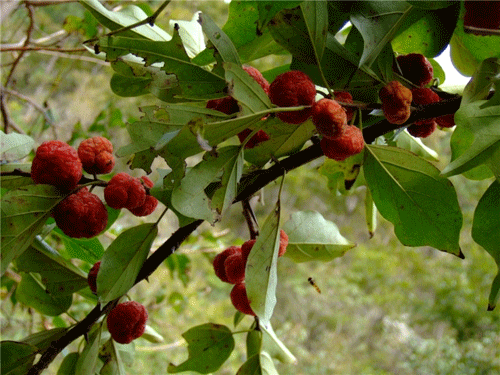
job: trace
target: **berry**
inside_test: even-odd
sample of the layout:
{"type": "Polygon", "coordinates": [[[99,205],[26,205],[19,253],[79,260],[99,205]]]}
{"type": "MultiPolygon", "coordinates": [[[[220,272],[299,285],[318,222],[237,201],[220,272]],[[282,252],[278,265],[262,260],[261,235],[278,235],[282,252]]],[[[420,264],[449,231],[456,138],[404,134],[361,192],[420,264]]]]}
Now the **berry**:
{"type": "Polygon", "coordinates": [[[437,127],[437,122],[432,119],[430,120],[426,120],[417,122],[414,124],[410,125],[407,129],[407,130],[412,136],[416,137],[425,138],[432,134],[436,129],[437,127]]]}
{"type": "Polygon", "coordinates": [[[415,104],[420,105],[426,105],[440,101],[440,99],[439,95],[429,88],[414,88],[412,89],[411,90],[412,96],[412,100],[415,104]]]}
{"type": "Polygon", "coordinates": [[[110,141],[103,137],[98,136],[82,141],[78,148],[78,155],[86,172],[92,174],[105,174],[111,172],[115,164],[115,160],[113,154],[113,147],[110,141]]]}
{"type": "Polygon", "coordinates": [[[129,301],[119,304],[111,310],[107,317],[107,326],[113,340],[121,344],[127,344],[138,338],[144,333],[146,326],[146,322],[148,318],[148,314],[146,308],[138,302],[132,301],[129,301]]]}
{"type": "Polygon", "coordinates": [[[492,35],[487,30],[494,30],[498,31],[500,27],[500,2],[496,1],[472,1],[466,0],[464,3],[465,10],[464,21],[464,31],[470,33],[477,35],[492,35]]]}
{"type": "Polygon", "coordinates": [[[231,246],[220,253],[214,258],[213,263],[214,270],[216,275],[221,281],[225,282],[230,283],[227,277],[225,269],[225,262],[228,257],[234,254],[241,253],[241,248],[237,246],[231,246]]]}
{"type": "Polygon", "coordinates": [[[90,238],[95,236],[104,230],[107,224],[108,216],[106,208],[100,198],[96,195],[88,191],[87,187],[85,187],[68,196],[55,207],[53,211],[53,216],[58,227],[67,235],[74,238],[90,238]]]}
{"type": "Polygon", "coordinates": [[[231,301],[234,307],[239,311],[245,314],[254,316],[256,315],[253,311],[250,306],[250,302],[247,297],[246,288],[244,283],[239,283],[234,286],[231,291],[230,295],[231,301]]]}
{"type": "Polygon", "coordinates": [[[411,111],[410,109],[410,105],[412,101],[412,92],[397,81],[391,81],[379,91],[379,96],[382,102],[382,109],[387,120],[391,123],[400,125],[406,122],[410,116],[411,111]]]}
{"type": "Polygon", "coordinates": [[[269,89],[270,85],[268,81],[264,78],[261,72],[257,69],[251,66],[245,65],[241,67],[260,85],[266,94],[269,94],[269,89]]]}
{"type": "MultiPolygon", "coordinates": [[[[335,92],[335,99],[339,102],[347,103],[349,104],[353,104],[353,100],[352,96],[349,92],[345,91],[340,91],[342,92],[335,92]]],[[[347,122],[349,122],[352,120],[355,110],[355,108],[351,107],[343,107],[346,113],[347,117],[347,122]]]]}
{"type": "Polygon", "coordinates": [[[90,270],[88,274],[87,280],[90,289],[95,295],[97,291],[97,286],[96,281],[100,266],[101,262],[99,261],[100,262],[96,262],[90,270]]]}
{"type": "Polygon", "coordinates": [[[108,183],[104,191],[104,196],[107,204],[114,209],[126,208],[130,210],[142,206],[146,200],[146,191],[140,180],[129,175],[126,173],[122,172],[115,175],[108,183]]]}
{"type": "Polygon", "coordinates": [[[439,126],[443,128],[451,128],[454,126],[455,126],[454,114],[447,114],[449,115],[444,115],[436,118],[434,119],[439,126]]]}
{"type": "Polygon", "coordinates": [[[323,138],[320,142],[320,145],[326,157],[339,161],[344,160],[350,156],[360,153],[364,147],[364,141],[362,131],[354,125],[348,125],[343,135],[338,138],[334,139],[323,138]]]}
{"type": "Polygon", "coordinates": [[[327,138],[332,139],[336,138],[342,135],[347,125],[347,118],[346,113],[342,107],[334,100],[324,98],[320,100],[313,105],[311,117],[314,124],[319,134],[320,134],[327,138]]]}
{"type": "Polygon", "coordinates": [[[284,255],[286,251],[287,246],[289,241],[288,236],[283,230],[280,230],[280,241],[278,257],[280,257],[284,255]]]}
{"type": "Polygon", "coordinates": [[[402,76],[414,84],[418,86],[424,86],[431,82],[433,78],[433,68],[431,64],[423,54],[411,53],[407,55],[401,55],[397,57],[397,61],[399,66],[401,70],[402,76]]]}
{"type": "Polygon", "coordinates": [[[246,263],[242,256],[241,252],[237,252],[229,256],[225,259],[224,264],[225,274],[227,279],[229,283],[233,284],[237,284],[244,281],[245,273],[245,269],[246,263]]]}
{"type": "Polygon", "coordinates": [[[75,149],[62,141],[53,140],[44,142],[37,149],[36,154],[31,167],[31,176],[35,183],[40,184],[47,184],[52,185],[64,191],[68,192],[76,187],[82,176],[82,164],[75,149]]]}
{"type": "MultiPolygon", "coordinates": [[[[277,76],[270,86],[269,92],[269,96],[272,103],[280,107],[309,106],[313,105],[315,101],[316,91],[315,85],[307,75],[303,72],[294,70],[283,73],[277,76]]],[[[290,111],[277,113],[278,118],[287,123],[296,124],[300,124],[306,121],[311,116],[311,107],[300,111],[290,111]]]]}
{"type": "Polygon", "coordinates": [[[242,256],[246,264],[247,259],[252,248],[256,241],[257,240],[254,239],[247,241],[241,246],[241,250],[242,256]]]}
{"type": "MultiPolygon", "coordinates": [[[[144,204],[138,207],[128,210],[134,215],[140,217],[150,215],[156,208],[158,204],[158,200],[150,194],[147,194],[145,200],[144,204]]],[[[151,188],[155,185],[147,176],[143,176],[141,179],[146,187],[151,188]]]]}
{"type": "MultiPolygon", "coordinates": [[[[259,144],[270,139],[267,133],[266,134],[263,130],[259,130],[258,132],[253,135],[245,145],[244,147],[245,149],[249,149],[253,148],[259,144]]],[[[241,143],[252,133],[251,129],[247,128],[238,134],[238,137],[241,143]]]]}

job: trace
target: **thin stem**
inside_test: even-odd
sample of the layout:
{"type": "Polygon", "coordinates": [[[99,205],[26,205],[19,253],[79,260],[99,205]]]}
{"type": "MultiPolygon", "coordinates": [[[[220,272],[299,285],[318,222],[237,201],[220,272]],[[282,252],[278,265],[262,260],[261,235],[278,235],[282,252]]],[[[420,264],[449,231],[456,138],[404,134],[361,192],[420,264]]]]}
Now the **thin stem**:
{"type": "Polygon", "coordinates": [[[250,204],[249,197],[247,197],[241,201],[243,208],[243,215],[247,223],[248,228],[250,233],[250,237],[251,239],[255,239],[258,237],[259,233],[259,228],[258,223],[253,210],[250,204]]]}

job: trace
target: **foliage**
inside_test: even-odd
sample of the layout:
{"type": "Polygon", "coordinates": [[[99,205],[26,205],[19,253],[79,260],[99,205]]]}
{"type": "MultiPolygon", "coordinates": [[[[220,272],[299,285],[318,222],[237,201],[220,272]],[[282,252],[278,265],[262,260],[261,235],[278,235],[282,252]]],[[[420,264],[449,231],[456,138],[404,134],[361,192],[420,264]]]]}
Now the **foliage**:
{"type": "MultiPolygon", "coordinates": [[[[188,285],[189,258],[174,253],[204,221],[213,225],[225,218],[234,203],[243,202],[252,238],[258,236],[246,266],[246,291],[256,317],[251,326],[243,328],[247,357],[238,364],[238,374],[279,372],[275,359],[290,367],[297,359],[274,331],[280,227],[289,232],[288,262],[331,262],[356,246],[325,213],[301,207],[284,223],[282,198],[291,172],[316,159],[322,165],[313,172],[326,178],[332,196],[348,198],[360,189],[365,189],[366,225],[371,237],[377,230],[377,212],[393,225],[396,239],[404,246],[427,246],[464,258],[462,232],[466,232],[493,257],[499,270],[490,287],[488,310],[494,310],[500,294],[500,249],[497,238],[500,120],[500,36],[467,35],[463,29],[463,2],[297,1],[234,1],[229,4],[229,18],[223,27],[206,12],[196,13],[190,21],[169,20],[163,25],[158,17],[170,4],[119,7],[111,10],[96,0],[80,0],[78,8],[71,8],[64,20],[64,31],[83,46],[74,51],[111,66],[110,89],[120,97],[154,96],[153,104],[140,107],[141,119],[121,120],[122,108],[111,106],[100,113],[89,130],[107,136],[111,127],[126,128],[131,142],[116,152],[133,168],[160,175],[151,193],[178,218],[178,229],[160,244],[159,227],[163,212],[156,222],[111,228],[119,213],[110,208],[107,234],[90,240],[71,239],[56,228],[50,212],[65,196],[49,185],[34,185],[29,176],[29,164],[23,162],[53,119],[49,110],[32,103],[41,114],[41,131],[34,127],[25,135],[11,118],[2,92],[2,110],[5,132],[1,132],[2,234],[2,281],[12,295],[13,303],[31,307],[43,316],[78,315],[77,323],[41,332],[18,341],[2,340],[2,367],[6,374],[40,373],[73,341],[83,336],[79,349],[66,355],[58,373],[123,374],[133,361],[134,344],[124,346],[112,341],[102,318],[138,283],[158,276],[160,268],[166,265],[173,277],[188,285]],[[240,66],[276,55],[289,57],[289,61],[262,73],[270,81],[281,72],[293,69],[307,73],[323,96],[342,90],[352,93],[357,111],[352,123],[362,129],[366,144],[363,152],[341,162],[325,161],[311,120],[297,126],[281,122],[274,114],[303,108],[279,108],[272,104],[264,90],[240,66]],[[382,116],[377,92],[393,79],[411,86],[393,67],[396,54],[419,52],[431,60],[438,78],[442,70],[433,59],[449,44],[456,67],[473,78],[459,95],[444,92],[439,79],[432,86],[443,101],[414,109],[406,124],[392,125],[382,116]],[[453,160],[441,170],[435,161],[437,153],[409,135],[404,128],[418,120],[430,119],[453,113],[457,125],[449,142],[453,160]],[[471,228],[463,228],[463,210],[451,177],[459,175],[491,184],[477,203],[471,228]],[[277,196],[265,208],[265,219],[259,231],[249,199],[275,180],[282,180],[277,196]],[[249,150],[234,137],[247,128],[266,131],[270,139],[249,150]],[[229,95],[239,103],[238,113],[228,114],[206,108],[207,101],[229,95]],[[102,260],[95,297],[86,286],[86,273],[95,261],[102,260]],[[168,169],[157,167],[159,159],[168,169]]],[[[234,350],[238,333],[222,323],[206,322],[181,334],[188,344],[189,358],[181,363],[165,363],[163,371],[210,373],[221,368],[234,350]]],[[[30,19],[26,42],[20,49],[3,84],[7,95],[15,68],[27,51],[52,50],[39,40],[33,43],[33,3],[23,2],[30,19]]],[[[412,333],[407,355],[439,353],[453,362],[455,341],[444,346],[412,333]]],[[[451,324],[466,337],[464,327],[474,321],[474,313],[455,313],[451,324]]],[[[187,314],[182,293],[171,293],[167,300],[177,312],[187,314]]],[[[466,368],[485,361],[473,347],[470,356],[456,363],[466,368]]],[[[401,367],[400,371],[429,372],[426,362],[411,362],[412,369],[401,367]]],[[[143,337],[155,343],[163,339],[151,325],[143,337]]],[[[71,141],[87,136],[78,124],[70,133],[71,141]]],[[[443,312],[457,305],[440,295],[443,312]]],[[[359,283],[369,283],[360,272],[349,274],[359,283]]],[[[107,180],[88,179],[87,185],[102,186],[107,180]]],[[[234,316],[234,327],[244,324],[241,312],[234,316]]],[[[383,328],[400,327],[394,319],[386,321],[383,328]]]]}

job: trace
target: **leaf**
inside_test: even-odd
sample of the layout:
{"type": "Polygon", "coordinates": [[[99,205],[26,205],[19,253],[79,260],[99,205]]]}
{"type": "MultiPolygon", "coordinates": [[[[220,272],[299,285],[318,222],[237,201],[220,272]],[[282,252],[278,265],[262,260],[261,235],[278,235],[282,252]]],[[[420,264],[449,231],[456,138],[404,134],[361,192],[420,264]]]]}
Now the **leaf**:
{"type": "Polygon", "coordinates": [[[231,40],[214,22],[207,14],[200,13],[198,22],[201,24],[203,31],[208,38],[216,49],[219,54],[224,62],[228,62],[236,64],[241,65],[237,51],[231,40]]]}
{"type": "Polygon", "coordinates": [[[443,169],[442,174],[445,176],[451,176],[465,172],[477,166],[485,163],[500,146],[500,127],[498,126],[500,119],[500,105],[486,106],[488,101],[480,100],[462,106],[455,114],[455,120],[458,125],[464,128],[474,135],[474,140],[468,149],[443,169]]]}
{"type": "Polygon", "coordinates": [[[185,371],[195,371],[203,374],[207,374],[218,370],[229,357],[234,348],[234,340],[231,330],[225,326],[211,323],[207,323],[192,328],[182,334],[188,345],[189,358],[184,362],[177,366],[170,363],[167,369],[168,373],[177,373],[185,371]]]}
{"type": "Polygon", "coordinates": [[[288,235],[289,239],[289,243],[285,255],[298,263],[310,261],[322,261],[327,262],[344,255],[346,251],[356,246],[356,244],[350,242],[341,235],[336,224],[325,219],[319,212],[313,211],[300,211],[292,214],[290,219],[284,224],[283,229],[288,235]]]}
{"type": "Polygon", "coordinates": [[[33,308],[42,314],[50,316],[57,316],[68,310],[71,306],[72,302],[72,295],[68,295],[60,297],[55,297],[48,293],[32,275],[28,273],[24,273],[21,280],[16,289],[16,296],[17,300],[25,305],[33,308]]]}
{"type": "Polygon", "coordinates": [[[0,358],[1,362],[2,375],[21,375],[26,374],[31,367],[38,351],[37,348],[31,345],[24,343],[12,341],[0,341],[0,350],[1,354],[0,358]]]}
{"type": "Polygon", "coordinates": [[[245,270],[245,282],[247,295],[252,309],[259,318],[260,324],[265,325],[269,324],[276,302],[277,270],[277,265],[280,237],[279,229],[280,223],[280,202],[279,198],[273,210],[268,216],[252,249],[249,254],[245,270]]]}
{"type": "Polygon", "coordinates": [[[441,9],[446,8],[456,3],[455,1],[451,0],[438,0],[434,1],[412,0],[406,0],[409,4],[418,8],[425,9],[441,9]]]}
{"type": "Polygon", "coordinates": [[[6,134],[2,131],[0,131],[0,159],[7,162],[12,161],[18,160],[23,158],[29,154],[33,148],[34,140],[30,137],[28,135],[13,133],[6,134]]]}
{"type": "Polygon", "coordinates": [[[109,374],[126,375],[124,364],[121,357],[120,348],[133,348],[133,345],[123,345],[116,343],[114,340],[110,339],[105,342],[102,348],[99,352],[99,355],[104,362],[104,364],[100,372],[101,375],[109,374]]]}
{"type": "Polygon", "coordinates": [[[460,4],[456,2],[451,7],[448,1],[447,7],[436,10],[423,10],[423,9],[412,11],[405,23],[406,27],[402,27],[397,36],[393,39],[391,43],[395,51],[402,54],[417,53],[422,54],[428,57],[434,57],[440,54],[446,47],[449,43],[455,29],[456,23],[458,19],[460,8],[460,4]]]}
{"type": "Polygon", "coordinates": [[[95,327],[88,337],[88,341],[86,342],[85,346],[80,354],[76,364],[76,368],[75,375],[93,375],[97,363],[100,344],[101,338],[101,331],[102,327],[100,324],[95,326],[95,327]]]}
{"type": "MultiPolygon", "coordinates": [[[[205,220],[209,222],[213,222],[215,217],[209,197],[205,194],[205,188],[219,176],[234,168],[238,161],[238,157],[240,148],[236,146],[228,146],[219,150],[217,156],[206,154],[205,159],[192,168],[181,181],[180,185],[173,190],[172,195],[172,204],[178,212],[185,216],[205,220]]],[[[234,181],[237,177],[238,171],[237,170],[229,174],[229,179],[233,179],[231,186],[234,187],[234,181]]],[[[230,196],[235,195],[235,191],[232,190],[224,192],[230,196]]],[[[217,197],[216,203],[221,204],[221,198],[217,197]]]]}
{"type": "MultiPolygon", "coordinates": [[[[0,178],[0,184],[3,189],[14,189],[22,187],[28,185],[33,185],[35,184],[31,177],[2,175],[0,178]]],[[[22,172],[29,173],[31,172],[31,163],[10,163],[6,164],[0,163],[0,172],[2,173],[13,172],[14,170],[18,170],[22,172]]]]}
{"type": "Polygon", "coordinates": [[[74,375],[76,371],[76,367],[79,356],[79,352],[73,352],[66,355],[61,363],[61,364],[58,370],[57,375],[74,375]]]}
{"type": "Polygon", "coordinates": [[[276,335],[270,323],[266,326],[263,326],[262,329],[263,334],[262,339],[263,340],[262,347],[271,357],[276,359],[283,363],[292,364],[297,364],[297,359],[276,335]]]}
{"type": "Polygon", "coordinates": [[[311,42],[315,56],[315,61],[319,63],[322,59],[325,47],[327,31],[328,29],[328,8],[327,1],[323,0],[319,0],[315,1],[306,1],[301,3],[300,8],[302,12],[308,33],[308,36],[311,42]]]}
{"type": "Polygon", "coordinates": [[[185,49],[189,57],[193,58],[206,48],[205,43],[205,39],[203,33],[202,28],[199,22],[198,23],[200,12],[196,12],[192,17],[191,21],[179,20],[170,20],[169,23],[171,28],[174,29],[176,24],[179,28],[179,34],[182,40],[185,49]]]}
{"type": "Polygon", "coordinates": [[[55,297],[60,297],[70,295],[75,292],[88,286],[86,274],[63,257],[42,240],[36,238],[34,242],[16,261],[18,271],[39,273],[46,288],[48,293],[55,297]]]}
{"type": "MultiPolygon", "coordinates": [[[[93,264],[100,260],[104,252],[104,248],[98,238],[96,237],[89,239],[78,239],[72,238],[63,234],[61,230],[60,234],[58,228],[53,229],[58,233],[63,243],[65,248],[64,252],[68,257],[80,259],[88,263],[93,264]]],[[[108,225],[109,223],[109,215],[108,217],[108,225]]]]}
{"type": "Polygon", "coordinates": [[[363,35],[364,45],[363,52],[358,65],[370,67],[376,59],[387,43],[389,43],[400,31],[412,14],[417,10],[405,2],[393,2],[368,1],[355,3],[350,19],[352,23],[359,31],[363,35]]]}
{"type": "Polygon", "coordinates": [[[466,106],[466,105],[479,100],[485,100],[493,86],[495,78],[500,75],[500,63],[497,58],[490,58],[482,61],[477,69],[474,73],[472,78],[466,86],[463,92],[463,98],[462,96],[461,106],[466,106]]]}
{"type": "Polygon", "coordinates": [[[127,77],[117,74],[113,74],[110,81],[110,86],[113,93],[119,96],[124,97],[134,97],[144,95],[150,93],[149,87],[151,83],[152,79],[143,79],[127,77]]]}
{"type": "MultiPolygon", "coordinates": [[[[109,11],[97,0],[79,0],[80,3],[103,25],[112,31],[120,28],[134,24],[147,18],[147,15],[138,7],[133,5],[128,7],[123,12],[109,11]]],[[[124,36],[141,37],[158,41],[167,41],[171,39],[170,35],[156,25],[152,26],[146,24],[119,34],[124,36]]]]}
{"type": "Polygon", "coordinates": [[[268,353],[262,352],[251,357],[241,366],[236,375],[278,375],[278,373],[271,358],[268,353]]]}
{"type": "Polygon", "coordinates": [[[303,1],[278,1],[273,0],[269,1],[256,1],[259,17],[257,25],[257,30],[261,32],[264,28],[272,19],[278,12],[284,9],[290,9],[295,8],[300,5],[303,1]]]}
{"type": "Polygon", "coordinates": [[[404,246],[431,246],[463,258],[459,245],[459,237],[462,224],[462,215],[454,188],[450,181],[440,175],[439,170],[427,161],[405,150],[387,146],[366,146],[365,152],[364,175],[376,206],[382,216],[394,224],[396,236],[404,246]]]}
{"type": "Polygon", "coordinates": [[[141,337],[143,339],[147,340],[148,342],[155,343],[160,343],[164,342],[164,338],[150,326],[146,324],[146,328],[145,331],[141,337]]]}
{"type": "Polygon", "coordinates": [[[45,350],[49,348],[52,344],[52,342],[59,339],[67,333],[68,328],[54,328],[49,330],[45,330],[31,335],[23,339],[22,342],[33,346],[37,348],[40,352],[45,350]]]}
{"type": "Polygon", "coordinates": [[[41,230],[46,221],[51,216],[51,211],[64,197],[59,193],[55,187],[47,185],[29,185],[8,192],[2,197],[1,214],[1,233],[2,251],[0,255],[1,263],[1,274],[3,275],[10,263],[24,252],[31,243],[35,237],[41,230]]]}
{"type": "Polygon", "coordinates": [[[125,294],[134,284],[137,276],[141,268],[149,253],[152,244],[157,235],[158,231],[156,224],[144,224],[130,228],[121,233],[109,246],[106,250],[101,260],[100,271],[97,277],[97,294],[102,304],[106,303],[125,294]]]}
{"type": "Polygon", "coordinates": [[[254,326],[255,325],[252,325],[252,329],[247,333],[246,340],[246,352],[247,358],[249,358],[256,354],[261,353],[260,352],[262,348],[262,338],[263,334],[261,330],[256,330],[254,326]]]}
{"type": "Polygon", "coordinates": [[[433,161],[438,161],[439,157],[438,153],[424,144],[420,138],[411,136],[407,131],[403,131],[398,133],[393,142],[388,142],[389,145],[393,145],[397,147],[405,149],[428,160],[433,161]]]}
{"type": "Polygon", "coordinates": [[[366,189],[365,204],[365,218],[368,231],[370,239],[372,238],[377,227],[377,209],[372,197],[369,189],[366,189]]]}
{"type": "Polygon", "coordinates": [[[498,301],[500,288],[500,257],[500,223],[497,219],[500,214],[500,182],[496,179],[488,188],[480,199],[475,209],[471,232],[473,240],[481,246],[492,256],[496,263],[499,271],[492,285],[489,300],[489,309],[492,310],[498,301]]]}
{"type": "Polygon", "coordinates": [[[215,208],[215,209],[220,216],[226,208],[230,207],[236,197],[238,190],[238,184],[242,176],[244,163],[244,155],[242,149],[240,148],[238,153],[226,163],[221,180],[221,186],[217,189],[212,197],[211,207],[215,208]]]}

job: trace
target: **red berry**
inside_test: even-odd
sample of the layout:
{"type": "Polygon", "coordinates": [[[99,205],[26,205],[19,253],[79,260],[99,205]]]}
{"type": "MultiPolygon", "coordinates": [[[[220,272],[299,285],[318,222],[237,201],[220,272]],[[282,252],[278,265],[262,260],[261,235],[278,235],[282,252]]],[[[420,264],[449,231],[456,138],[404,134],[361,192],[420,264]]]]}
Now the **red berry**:
{"type": "MultiPolygon", "coordinates": [[[[249,149],[253,148],[259,144],[270,139],[267,133],[266,134],[263,130],[259,130],[257,133],[256,132],[245,145],[244,147],[245,149],[249,149]]],[[[247,128],[238,134],[238,137],[241,143],[252,133],[251,129],[247,128]]]]}
{"type": "Polygon", "coordinates": [[[239,111],[239,107],[237,101],[233,98],[229,96],[226,97],[218,99],[215,99],[209,100],[206,105],[206,108],[211,109],[213,109],[224,113],[229,115],[232,114],[236,113],[239,111]]]}
{"type": "Polygon", "coordinates": [[[101,262],[99,261],[100,262],[96,262],[90,270],[88,274],[87,280],[90,289],[95,295],[97,291],[97,286],[96,281],[100,266],[101,262]]]}
{"type": "MultiPolygon", "coordinates": [[[[158,204],[158,200],[154,197],[147,193],[144,204],[138,207],[128,210],[134,215],[140,217],[149,215],[154,212],[158,204]]],[[[147,176],[143,176],[141,179],[146,187],[151,188],[155,185],[147,176]]]]}
{"type": "Polygon", "coordinates": [[[128,302],[121,303],[111,310],[107,317],[107,327],[113,340],[121,344],[127,344],[141,336],[145,330],[148,317],[148,313],[145,307],[140,303],[133,301],[126,301],[128,302]]]}
{"type": "Polygon", "coordinates": [[[214,258],[213,263],[214,270],[216,275],[221,281],[225,282],[230,283],[227,277],[225,269],[225,262],[228,257],[232,255],[237,253],[241,253],[241,248],[237,246],[231,246],[220,253],[214,258]]]}
{"type": "Polygon", "coordinates": [[[407,129],[407,130],[412,136],[416,137],[425,138],[432,134],[436,129],[437,127],[437,122],[432,119],[430,120],[425,120],[417,122],[414,124],[410,125],[407,129]]]}
{"type": "Polygon", "coordinates": [[[251,66],[245,65],[241,67],[260,85],[266,94],[269,94],[269,89],[270,85],[268,81],[264,78],[261,72],[257,69],[251,66]]]}
{"type": "Polygon", "coordinates": [[[289,241],[288,236],[283,230],[280,230],[280,241],[278,257],[280,257],[284,255],[286,251],[287,246],[289,241]]]}
{"type": "Polygon", "coordinates": [[[239,283],[234,286],[231,291],[230,295],[231,301],[234,307],[239,311],[245,314],[254,316],[256,315],[253,311],[250,306],[250,302],[247,297],[246,288],[244,283],[239,283]]]}
{"type": "Polygon", "coordinates": [[[323,135],[325,137],[332,139],[336,138],[342,135],[347,125],[347,118],[346,113],[342,107],[334,100],[324,98],[313,104],[311,118],[319,134],[323,135]]]}
{"type": "MultiPolygon", "coordinates": [[[[345,103],[349,104],[353,104],[353,100],[352,96],[349,92],[345,91],[341,91],[339,92],[335,92],[335,99],[336,101],[345,103]]],[[[347,122],[351,121],[355,111],[355,108],[351,107],[343,107],[346,113],[347,117],[347,122]]]]}
{"type": "Polygon", "coordinates": [[[111,172],[115,164],[115,160],[113,154],[113,147],[110,141],[103,137],[99,136],[87,139],[81,142],[78,148],[78,155],[86,172],[92,174],[105,174],[111,172]]]}
{"type": "Polygon", "coordinates": [[[44,142],[37,149],[36,154],[31,167],[31,176],[35,183],[40,184],[47,184],[52,185],[64,191],[70,191],[76,187],[82,176],[82,164],[75,149],[62,141],[53,140],[44,142]]]}
{"type": "Polygon", "coordinates": [[[108,216],[106,208],[100,198],[96,195],[88,191],[86,186],[75,193],[68,196],[55,207],[53,211],[53,216],[58,227],[67,235],[74,238],[90,238],[95,236],[104,230],[107,224],[108,216]]]}
{"type": "Polygon", "coordinates": [[[245,264],[247,260],[250,252],[254,245],[256,241],[255,239],[251,239],[253,240],[246,241],[241,247],[241,251],[243,258],[245,262],[245,264]]]}
{"type": "Polygon", "coordinates": [[[382,102],[382,109],[387,120],[391,123],[400,125],[404,123],[409,119],[411,112],[410,105],[412,101],[412,92],[397,81],[391,81],[379,91],[379,96],[382,102]]]}
{"type": "Polygon", "coordinates": [[[500,25],[500,2],[496,1],[475,1],[466,0],[464,3],[465,10],[464,21],[464,28],[465,32],[472,33],[476,35],[492,35],[487,30],[494,30],[498,32],[500,25]]]}
{"type": "Polygon", "coordinates": [[[231,255],[227,257],[224,263],[224,266],[226,277],[229,283],[233,284],[237,284],[244,281],[245,273],[245,269],[246,263],[242,256],[241,251],[231,255]]]}
{"type": "Polygon", "coordinates": [[[418,86],[424,86],[431,82],[433,78],[433,68],[431,64],[423,54],[411,53],[407,55],[401,55],[397,57],[397,61],[402,73],[403,77],[418,86]]]}
{"type": "Polygon", "coordinates": [[[415,104],[420,105],[426,105],[441,101],[439,95],[429,88],[412,88],[411,90],[412,96],[412,100],[415,104]]]}
{"type": "Polygon", "coordinates": [[[455,126],[454,114],[447,114],[449,115],[444,115],[436,118],[434,119],[437,123],[437,125],[443,128],[451,128],[454,126],[455,126]]]}
{"type": "MultiPolygon", "coordinates": [[[[315,101],[316,91],[315,85],[307,75],[300,71],[288,71],[277,76],[270,86],[269,92],[269,96],[272,103],[280,107],[309,106],[313,105],[315,101]]],[[[296,111],[280,112],[276,114],[278,118],[287,123],[296,124],[300,124],[306,121],[311,116],[311,107],[300,111],[296,111]]]]}
{"type": "Polygon", "coordinates": [[[364,141],[362,131],[354,125],[348,125],[343,135],[338,138],[334,139],[323,138],[320,143],[320,145],[326,157],[339,161],[344,160],[350,156],[360,153],[364,147],[364,141]]]}
{"type": "Polygon", "coordinates": [[[104,191],[104,196],[107,204],[114,209],[126,208],[130,210],[142,206],[146,200],[146,191],[140,180],[129,175],[126,173],[122,172],[115,175],[108,183],[104,191]]]}

